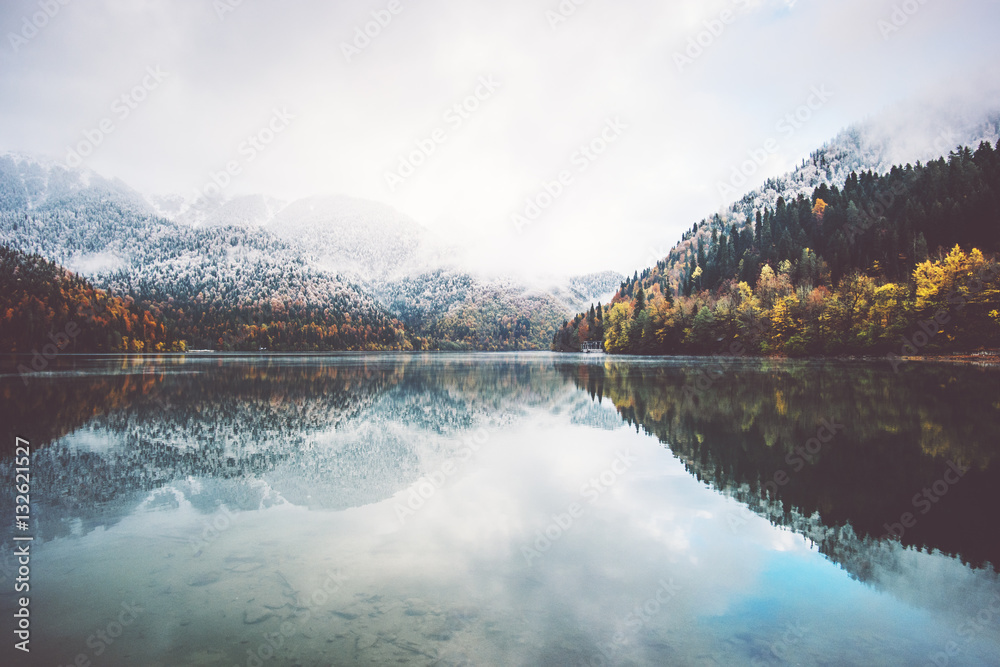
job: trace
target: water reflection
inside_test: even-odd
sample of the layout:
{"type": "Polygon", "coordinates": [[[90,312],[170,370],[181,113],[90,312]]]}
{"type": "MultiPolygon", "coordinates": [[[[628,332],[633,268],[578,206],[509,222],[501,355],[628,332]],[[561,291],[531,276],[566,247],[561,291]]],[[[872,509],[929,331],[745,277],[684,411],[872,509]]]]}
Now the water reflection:
{"type": "Polygon", "coordinates": [[[850,525],[859,536],[884,537],[888,526],[902,534],[902,543],[956,555],[973,565],[1000,564],[1000,513],[996,497],[1000,484],[1000,369],[940,365],[910,366],[897,376],[887,364],[750,360],[729,360],[702,365],[676,361],[650,363],[614,361],[563,370],[578,386],[597,397],[608,397],[626,422],[638,425],[664,442],[694,475],[780,524],[789,526],[823,544],[831,554],[838,551],[836,532],[822,530],[850,525]],[[906,512],[913,516],[913,527],[894,526],[906,512]],[[819,522],[805,519],[819,514],[819,522]]]}
{"type": "MultiPolygon", "coordinates": [[[[224,499],[243,509],[254,505],[257,492],[247,492],[242,482],[261,478],[281,484],[281,497],[308,506],[339,509],[383,500],[414,482],[431,462],[445,455],[439,448],[456,446],[446,440],[474,427],[510,423],[530,405],[538,405],[570,387],[546,365],[515,363],[511,356],[503,364],[472,356],[457,359],[385,355],[333,357],[107,357],[73,358],[50,373],[31,376],[25,387],[17,376],[3,376],[0,390],[6,437],[24,436],[35,445],[34,475],[43,489],[40,540],[66,533],[68,524],[87,529],[129,513],[151,488],[192,477],[236,481],[226,486],[247,499],[224,499]]],[[[9,510],[12,499],[4,496],[0,511],[9,510]]]]}
{"type": "MultiPolygon", "coordinates": [[[[265,664],[741,664],[914,664],[957,642],[963,653],[950,664],[987,664],[999,654],[1000,606],[988,623],[974,620],[1000,598],[997,517],[998,375],[989,369],[909,365],[904,373],[851,363],[731,361],[720,367],[693,360],[610,360],[550,355],[347,355],[318,357],[248,357],[76,358],[25,385],[18,376],[0,376],[5,428],[34,438],[34,500],[39,654],[55,664],[69,663],[77,652],[98,658],[86,639],[126,602],[144,609],[118,643],[106,646],[101,664],[254,664],[254,654],[265,664]],[[967,471],[924,516],[911,498],[946,475],[948,461],[967,471]],[[900,541],[879,538],[907,510],[919,516],[900,541]]],[[[13,602],[0,595],[4,615],[13,602]]]]}

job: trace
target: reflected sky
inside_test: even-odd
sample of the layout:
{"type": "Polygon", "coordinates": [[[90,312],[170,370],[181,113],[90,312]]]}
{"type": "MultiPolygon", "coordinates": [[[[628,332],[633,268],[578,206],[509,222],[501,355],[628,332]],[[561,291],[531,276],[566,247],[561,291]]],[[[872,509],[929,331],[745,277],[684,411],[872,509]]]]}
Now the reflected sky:
{"type": "MultiPolygon", "coordinates": [[[[624,368],[573,357],[522,355],[430,357],[389,355],[384,357],[240,358],[183,361],[186,373],[138,374],[154,382],[134,385],[114,405],[80,422],[69,398],[48,414],[67,417],[66,432],[39,446],[35,458],[38,529],[32,588],[38,664],[69,664],[79,653],[107,665],[363,664],[480,665],[926,664],[953,641],[961,652],[949,664],[996,664],[1000,655],[1000,583],[991,567],[974,567],[959,557],[861,535],[850,525],[757,493],[726,453],[733,445],[751,454],[757,446],[752,427],[743,443],[705,438],[696,459],[681,430],[676,445],[656,435],[665,413],[649,417],[650,398],[681,390],[684,380],[646,362],[624,368]],[[123,603],[141,610],[110,644],[94,633],[123,614],[123,603]],[[739,471],[707,476],[708,466],[739,471]]],[[[48,397],[69,381],[78,397],[119,385],[121,366],[102,358],[88,372],[61,379],[35,378],[29,390],[48,397]]],[[[791,369],[741,367],[739,373],[778,388],[810,380],[791,369]]],[[[841,367],[810,376],[826,386],[838,371],[849,386],[885,382],[841,367]]],[[[922,452],[915,442],[916,458],[899,467],[919,490],[922,452]]],[[[711,418],[723,432],[722,417],[703,407],[695,412],[677,409],[677,419],[711,418]]],[[[807,412],[805,398],[786,400],[786,413],[807,412]]],[[[855,434],[851,446],[875,446],[855,434]]],[[[14,601],[2,595],[3,614],[14,601]]]]}

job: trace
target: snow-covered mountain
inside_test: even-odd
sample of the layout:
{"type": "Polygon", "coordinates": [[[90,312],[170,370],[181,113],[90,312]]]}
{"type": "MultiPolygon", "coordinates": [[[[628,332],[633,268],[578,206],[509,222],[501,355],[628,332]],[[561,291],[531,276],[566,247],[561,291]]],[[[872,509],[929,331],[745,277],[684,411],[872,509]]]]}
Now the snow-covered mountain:
{"type": "Polygon", "coordinates": [[[761,186],[702,220],[686,231],[665,256],[656,259],[664,264],[662,270],[672,285],[677,285],[699,248],[712,249],[712,234],[728,233],[734,224],[741,231],[747,227],[753,232],[753,218],[759,212],[776,209],[779,198],[790,204],[800,196],[809,200],[820,185],[841,188],[852,173],[859,174],[870,171],[877,174],[886,174],[896,165],[914,164],[939,159],[963,146],[975,149],[984,141],[996,145],[1000,140],[1000,100],[994,106],[971,111],[957,105],[943,108],[940,103],[896,108],[846,129],[815,151],[795,169],[781,176],[769,179],[761,186]]]}
{"type": "Polygon", "coordinates": [[[237,197],[227,201],[216,200],[196,210],[189,207],[175,207],[177,221],[202,227],[230,225],[273,235],[289,244],[321,270],[332,271],[364,287],[381,305],[418,330],[431,326],[450,315],[453,319],[463,312],[484,311],[499,302],[513,318],[531,308],[552,313],[553,322],[597,301],[608,300],[623,278],[612,271],[530,285],[516,278],[478,275],[463,268],[458,258],[462,254],[412,219],[384,204],[343,196],[310,197],[287,203],[259,196],[237,197]]]}
{"type": "Polygon", "coordinates": [[[566,304],[574,313],[587,310],[594,303],[608,303],[619,288],[625,276],[613,271],[604,271],[585,275],[575,276],[551,285],[544,290],[566,304]]]}
{"type": "Polygon", "coordinates": [[[317,267],[347,276],[359,282],[368,283],[444,267],[446,256],[453,256],[454,252],[428,230],[393,208],[376,202],[343,196],[316,196],[289,202],[260,194],[228,198],[204,198],[192,203],[179,196],[150,196],[145,199],[157,214],[179,224],[196,228],[229,226],[266,231],[298,248],[315,262],[317,267]]]}
{"type": "MultiPolygon", "coordinates": [[[[272,295],[318,308],[328,303],[368,314],[361,318],[376,322],[393,315],[414,329],[474,343],[513,336],[542,346],[551,328],[595,302],[606,302],[624,277],[610,272],[532,284],[516,278],[479,275],[461,265],[460,253],[411,218],[386,205],[343,196],[309,198],[285,202],[261,194],[192,202],[176,196],[143,196],[118,179],[109,179],[86,169],[67,169],[57,163],[19,154],[0,155],[0,241],[25,251],[35,252],[90,277],[99,286],[168,299],[175,296],[228,306],[252,304],[259,308],[272,295]]],[[[886,171],[894,164],[937,158],[958,146],[1000,139],[1000,114],[922,114],[917,109],[908,115],[888,115],[847,128],[797,168],[749,193],[683,239],[670,255],[684,257],[698,235],[707,236],[717,226],[741,223],[755,211],[812,192],[819,184],[841,184],[851,172],[886,171]]]]}
{"type": "Polygon", "coordinates": [[[138,215],[149,215],[154,212],[145,198],[118,179],[108,179],[87,168],[67,169],[55,161],[21,153],[9,152],[0,155],[0,211],[28,211],[56,209],[75,196],[85,193],[114,200],[116,204],[138,215]]]}
{"type": "Polygon", "coordinates": [[[779,196],[790,202],[800,194],[810,197],[817,186],[842,184],[852,172],[859,173],[870,170],[876,173],[886,173],[895,165],[924,162],[946,156],[961,145],[975,149],[983,140],[995,145],[1000,139],[1000,112],[967,116],[959,109],[946,112],[924,113],[911,109],[905,113],[889,114],[854,125],[842,131],[836,137],[814,152],[794,170],[782,176],[768,180],[763,186],[746,194],[721,214],[724,221],[741,222],[756,211],[775,207],[779,196]]]}
{"type": "Polygon", "coordinates": [[[20,155],[0,155],[0,243],[50,259],[88,277],[95,285],[166,307],[185,326],[193,327],[208,312],[215,328],[203,329],[199,345],[219,343],[209,330],[245,328],[275,314],[302,324],[303,318],[322,317],[328,326],[335,319],[388,331],[396,317],[418,334],[490,349],[546,347],[555,328],[578,307],[610,292],[609,284],[621,278],[610,274],[542,288],[514,279],[476,276],[458,267],[452,259],[458,254],[413,220],[382,204],[344,197],[317,197],[286,203],[263,196],[246,196],[195,207],[178,197],[145,197],[120,181],[20,155]]]}
{"type": "Polygon", "coordinates": [[[445,244],[416,222],[391,207],[374,202],[342,196],[314,197],[294,201],[265,223],[264,228],[314,256],[319,266],[358,276],[365,281],[379,281],[444,267],[446,253],[445,244]]]}
{"type": "Polygon", "coordinates": [[[320,269],[291,244],[267,232],[232,226],[186,227],[156,215],[143,197],[119,181],[110,181],[85,172],[68,171],[61,166],[34,161],[24,157],[1,156],[0,165],[0,242],[29,253],[36,253],[91,278],[95,285],[140,299],[175,306],[177,319],[209,313],[218,321],[233,323],[245,312],[267,312],[283,318],[348,317],[348,322],[361,323],[375,330],[391,328],[391,317],[367,292],[334,273],[320,269]]]}
{"type": "Polygon", "coordinates": [[[263,195],[250,195],[232,198],[206,216],[202,224],[206,227],[219,227],[232,226],[252,229],[257,228],[262,228],[273,220],[275,215],[286,207],[287,203],[281,200],[263,195]]]}

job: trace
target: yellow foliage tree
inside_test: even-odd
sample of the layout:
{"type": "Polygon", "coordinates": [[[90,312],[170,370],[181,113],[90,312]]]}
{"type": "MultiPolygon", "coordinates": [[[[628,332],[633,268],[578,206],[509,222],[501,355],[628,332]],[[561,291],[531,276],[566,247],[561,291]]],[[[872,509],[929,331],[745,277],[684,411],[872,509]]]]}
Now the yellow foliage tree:
{"type": "Polygon", "coordinates": [[[619,301],[605,316],[605,350],[610,353],[621,353],[627,351],[629,346],[629,336],[630,322],[632,315],[632,305],[619,301]]]}
{"type": "Polygon", "coordinates": [[[998,268],[996,262],[987,261],[980,250],[974,248],[967,254],[957,244],[942,261],[929,260],[918,265],[913,275],[916,286],[916,306],[918,310],[934,310],[971,302],[981,303],[996,298],[997,292],[998,268]]]}
{"type": "Polygon", "coordinates": [[[791,295],[778,300],[770,314],[772,336],[771,336],[772,350],[779,351],[797,329],[797,323],[793,315],[798,304],[797,296],[791,295]]]}
{"type": "Polygon", "coordinates": [[[816,219],[821,220],[823,219],[823,216],[828,205],[823,199],[817,198],[814,206],[812,212],[816,219]]]}

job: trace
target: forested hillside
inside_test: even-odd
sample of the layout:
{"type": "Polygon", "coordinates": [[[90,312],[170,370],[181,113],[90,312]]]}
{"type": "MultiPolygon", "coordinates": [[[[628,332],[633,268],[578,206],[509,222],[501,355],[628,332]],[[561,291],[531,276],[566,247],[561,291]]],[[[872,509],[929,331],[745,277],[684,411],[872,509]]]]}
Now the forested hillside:
{"type": "Polygon", "coordinates": [[[140,307],[133,299],[117,297],[98,289],[82,278],[36,255],[29,255],[0,245],[0,350],[36,354],[36,365],[44,366],[60,352],[131,352],[184,351],[184,343],[171,335],[156,312],[140,307]]]}
{"type": "Polygon", "coordinates": [[[412,349],[426,344],[407,335],[405,328],[370,297],[333,275],[313,268],[286,243],[269,235],[238,227],[190,228],[147,214],[103,187],[86,189],[28,210],[9,211],[0,215],[0,232],[9,243],[75,268],[88,269],[96,285],[159,313],[171,337],[186,340],[192,348],[230,350],[347,350],[412,349]]]}
{"type": "MultiPolygon", "coordinates": [[[[895,165],[936,160],[954,147],[959,145],[978,146],[985,141],[995,145],[1000,138],[1000,113],[967,116],[959,109],[952,108],[937,115],[921,110],[909,109],[900,117],[894,114],[861,122],[844,129],[787,174],[767,179],[763,185],[737,199],[722,213],[728,220],[740,222],[747,216],[766,208],[775,209],[779,198],[794,202],[800,195],[810,197],[815,189],[823,184],[830,185],[844,183],[852,173],[860,174],[869,171],[880,174],[888,173],[895,165]]],[[[737,196],[737,176],[731,176],[730,182],[718,185],[718,191],[724,202],[737,196]]]]}
{"type": "Polygon", "coordinates": [[[664,260],[623,282],[610,304],[568,321],[553,339],[554,350],[573,350],[585,341],[603,341],[608,352],[648,354],[696,353],[701,354],[761,353],[791,355],[969,350],[1000,345],[1000,281],[996,255],[1000,249],[1000,152],[984,141],[975,151],[965,147],[930,163],[893,167],[887,174],[851,173],[841,186],[820,184],[809,198],[801,195],[789,203],[779,196],[775,207],[755,211],[740,223],[727,223],[717,216],[693,226],[664,260]]]}

